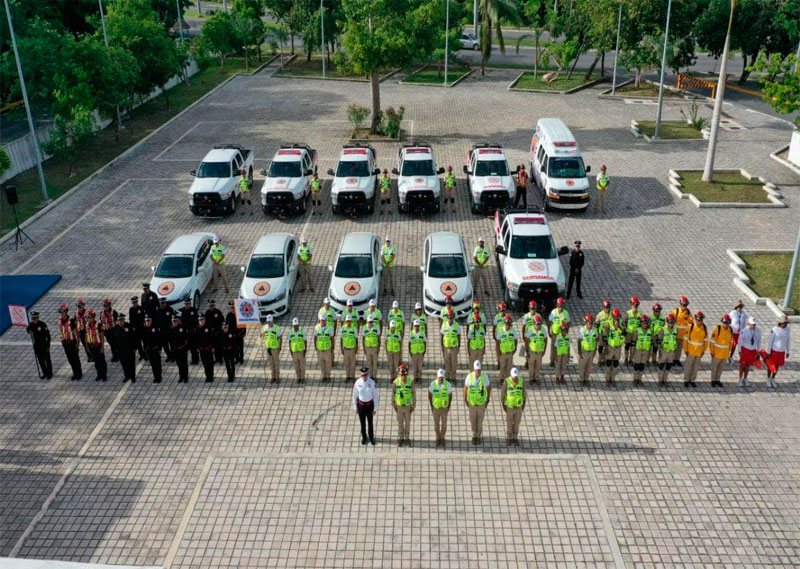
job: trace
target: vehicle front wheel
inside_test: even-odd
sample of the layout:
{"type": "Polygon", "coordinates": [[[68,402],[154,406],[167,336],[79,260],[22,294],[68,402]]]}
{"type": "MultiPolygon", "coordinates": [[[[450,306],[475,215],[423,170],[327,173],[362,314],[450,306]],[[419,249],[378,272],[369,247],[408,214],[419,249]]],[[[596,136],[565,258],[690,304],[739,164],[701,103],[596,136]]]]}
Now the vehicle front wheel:
{"type": "Polygon", "coordinates": [[[478,44],[474,44],[472,49],[474,50],[472,51],[478,51],[480,50],[480,46],[478,44]]]}
{"type": "Polygon", "coordinates": [[[200,303],[199,291],[195,291],[194,295],[193,296],[193,307],[199,311],[200,303]]]}
{"type": "Polygon", "coordinates": [[[510,293],[505,283],[503,283],[504,289],[504,301],[510,310],[511,309],[513,308],[513,303],[511,298],[510,293]]]}
{"type": "Polygon", "coordinates": [[[227,209],[229,214],[231,215],[235,213],[236,207],[236,201],[237,201],[235,193],[234,193],[230,199],[230,202],[227,209]]]}

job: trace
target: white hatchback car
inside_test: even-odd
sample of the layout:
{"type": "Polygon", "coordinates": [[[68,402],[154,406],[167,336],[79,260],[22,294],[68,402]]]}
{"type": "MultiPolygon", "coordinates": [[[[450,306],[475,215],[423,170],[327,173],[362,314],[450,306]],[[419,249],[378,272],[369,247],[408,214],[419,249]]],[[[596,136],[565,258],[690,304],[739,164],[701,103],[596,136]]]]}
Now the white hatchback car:
{"type": "Polygon", "coordinates": [[[194,233],[177,237],[169,245],[156,266],[151,267],[153,274],[150,281],[150,288],[161,298],[166,298],[169,305],[181,302],[187,297],[191,298],[195,306],[199,306],[199,298],[213,277],[213,263],[209,255],[216,235],[212,233],[194,233]]]}
{"type": "Polygon", "coordinates": [[[470,311],[473,295],[473,290],[470,274],[472,267],[462,239],[458,234],[451,232],[436,232],[428,235],[424,244],[421,270],[423,274],[423,287],[424,309],[428,315],[438,316],[445,305],[446,296],[452,296],[453,302],[452,306],[457,318],[463,317],[470,311]]]}
{"type": "Polygon", "coordinates": [[[335,263],[327,268],[332,273],[328,296],[331,301],[331,305],[339,314],[346,309],[347,300],[353,300],[353,307],[362,315],[366,311],[369,301],[374,299],[377,304],[382,267],[380,263],[378,238],[374,233],[364,232],[354,232],[348,234],[343,238],[338,251],[335,263]]]}
{"type": "Polygon", "coordinates": [[[294,235],[287,233],[274,233],[261,237],[254,246],[246,267],[240,267],[244,277],[239,293],[240,298],[255,299],[258,303],[260,317],[265,318],[270,314],[278,316],[287,313],[291,306],[292,291],[296,282],[299,264],[297,258],[298,240],[294,235]]]}

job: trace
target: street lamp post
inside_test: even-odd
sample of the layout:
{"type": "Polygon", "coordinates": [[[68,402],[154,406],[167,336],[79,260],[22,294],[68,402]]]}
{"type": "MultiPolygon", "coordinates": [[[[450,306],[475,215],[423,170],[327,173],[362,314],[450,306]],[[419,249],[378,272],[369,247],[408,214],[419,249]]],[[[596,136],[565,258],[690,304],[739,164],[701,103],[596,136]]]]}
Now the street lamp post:
{"type": "Polygon", "coordinates": [[[445,62],[444,81],[444,85],[447,86],[448,75],[449,53],[449,0],[446,0],[446,26],[445,49],[445,62]]]}
{"type": "Polygon", "coordinates": [[[4,0],[5,8],[7,16],[9,30],[21,87],[28,122],[31,136],[36,155],[36,159],[38,172],[42,189],[43,201],[45,205],[50,202],[44,176],[42,165],[43,158],[34,126],[22,68],[10,11],[9,0],[4,0]]]}
{"type": "Polygon", "coordinates": [[[180,37],[182,42],[184,41],[184,35],[182,23],[182,16],[180,8],[179,0],[176,0],[176,11],[179,28],[180,37]]]}
{"type": "Polygon", "coordinates": [[[320,0],[321,39],[322,63],[322,77],[325,78],[326,76],[326,62],[325,58],[326,52],[325,42],[324,27],[324,0],[320,0]]]}
{"type": "MultiPolygon", "coordinates": [[[[103,7],[102,0],[98,0],[100,12],[102,28],[103,32],[105,45],[108,50],[109,45],[103,7]]],[[[119,107],[119,105],[116,105],[116,116],[118,128],[122,128],[121,121],[121,117],[119,107]]]]}
{"type": "Polygon", "coordinates": [[[473,5],[473,32],[476,38],[478,36],[478,0],[474,0],[473,5]]]}
{"type": "Polygon", "coordinates": [[[617,71],[619,48],[620,36],[621,24],[622,4],[622,0],[620,0],[619,4],[618,17],[618,22],[615,53],[614,62],[613,78],[612,81],[612,95],[614,95],[616,90],[616,83],[617,71]]]}
{"type": "Polygon", "coordinates": [[[800,260],[800,230],[798,230],[797,240],[790,269],[789,278],[786,289],[782,308],[786,312],[790,305],[790,304],[794,282],[800,260]]]}
{"type": "Polygon", "coordinates": [[[658,140],[662,111],[665,70],[666,64],[666,56],[668,40],[670,17],[672,0],[669,0],[668,5],[665,29],[664,37],[659,88],[658,103],[657,114],[654,131],[654,138],[658,140]]]}

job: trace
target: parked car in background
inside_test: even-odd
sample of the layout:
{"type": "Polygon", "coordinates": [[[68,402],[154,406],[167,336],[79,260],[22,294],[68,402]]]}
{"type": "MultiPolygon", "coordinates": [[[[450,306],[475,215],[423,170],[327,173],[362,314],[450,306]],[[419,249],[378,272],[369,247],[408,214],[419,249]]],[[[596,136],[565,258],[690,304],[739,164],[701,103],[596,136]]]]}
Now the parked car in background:
{"type": "Polygon", "coordinates": [[[259,314],[262,319],[271,314],[278,316],[285,314],[291,307],[293,289],[297,279],[298,267],[297,254],[298,240],[294,235],[287,233],[274,233],[260,237],[256,243],[246,266],[239,267],[244,274],[239,294],[240,298],[254,299],[258,302],[259,314]]]}
{"type": "Polygon", "coordinates": [[[421,270],[423,274],[423,288],[424,310],[428,315],[439,316],[445,305],[445,298],[450,295],[453,300],[452,307],[457,319],[463,317],[471,308],[473,293],[471,278],[471,259],[467,254],[462,238],[455,232],[435,232],[427,235],[423,248],[421,270]]]}
{"type": "Polygon", "coordinates": [[[193,170],[189,173],[196,178],[190,188],[190,211],[197,216],[219,216],[233,213],[236,208],[236,203],[241,195],[240,180],[243,172],[247,175],[249,187],[253,182],[253,152],[236,145],[221,145],[215,147],[206,154],[197,170],[193,170]]]}
{"type": "Polygon", "coordinates": [[[357,310],[359,315],[363,315],[367,308],[370,300],[378,301],[380,278],[382,269],[380,264],[378,236],[373,233],[367,232],[355,232],[347,234],[342,240],[334,264],[327,268],[332,273],[328,293],[333,309],[339,313],[344,312],[348,300],[353,300],[353,307],[357,310]]]}
{"type": "Polygon", "coordinates": [[[480,42],[479,38],[470,32],[462,32],[460,38],[462,49],[466,49],[476,51],[480,50],[480,42]]]}
{"type": "Polygon", "coordinates": [[[199,307],[200,296],[213,278],[213,264],[210,254],[215,234],[202,232],[189,234],[177,237],[172,241],[163,254],[157,265],[151,267],[153,274],[150,280],[150,288],[161,298],[166,298],[169,305],[182,303],[184,298],[188,297],[192,299],[195,306],[199,307]]]}

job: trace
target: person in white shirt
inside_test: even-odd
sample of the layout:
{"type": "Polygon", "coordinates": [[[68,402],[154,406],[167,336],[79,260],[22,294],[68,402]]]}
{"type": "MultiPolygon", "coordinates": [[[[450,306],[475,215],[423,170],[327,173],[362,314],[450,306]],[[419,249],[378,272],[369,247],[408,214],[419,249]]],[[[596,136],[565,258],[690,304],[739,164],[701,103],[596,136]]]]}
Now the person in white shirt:
{"type": "Polygon", "coordinates": [[[774,371],[768,371],[767,387],[777,387],[775,380],[778,370],[785,364],[785,360],[790,357],[790,330],[788,326],[788,317],[785,315],[781,315],[778,320],[777,325],[773,327],[768,338],[766,349],[769,358],[775,367],[774,371]]]}
{"type": "Polygon", "coordinates": [[[373,447],[376,443],[375,442],[373,426],[373,417],[377,413],[379,406],[379,395],[377,387],[373,379],[368,376],[369,369],[365,367],[361,367],[361,377],[355,382],[353,390],[353,411],[359,416],[362,440],[361,438],[361,444],[366,446],[368,438],[373,447]]]}
{"type": "Polygon", "coordinates": [[[738,387],[749,387],[748,376],[750,368],[754,365],[760,354],[762,342],[760,329],[756,326],[756,320],[751,316],[747,322],[747,326],[740,331],[739,339],[737,349],[740,358],[739,367],[739,376],[738,387]]]}
{"type": "Polygon", "coordinates": [[[747,316],[744,307],[743,301],[739,299],[733,310],[728,313],[731,319],[731,327],[733,339],[732,343],[730,357],[727,359],[729,364],[736,350],[740,333],[746,326],[747,316]]]}
{"type": "Polygon", "coordinates": [[[489,377],[486,373],[481,371],[482,366],[480,360],[475,360],[473,366],[473,371],[467,375],[464,384],[464,401],[468,408],[470,421],[472,430],[472,443],[476,445],[480,444],[482,432],[482,425],[484,418],[486,409],[490,399],[491,390],[489,377]]]}
{"type": "Polygon", "coordinates": [[[445,445],[445,436],[447,428],[447,419],[452,401],[453,388],[451,383],[445,379],[445,369],[439,369],[437,373],[437,379],[430,384],[428,396],[433,416],[437,447],[445,445]]]}

